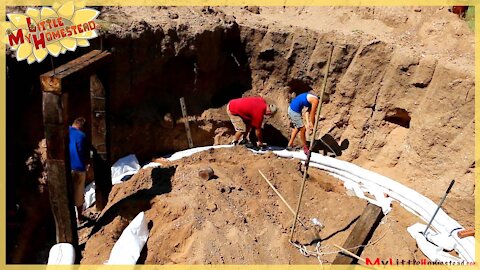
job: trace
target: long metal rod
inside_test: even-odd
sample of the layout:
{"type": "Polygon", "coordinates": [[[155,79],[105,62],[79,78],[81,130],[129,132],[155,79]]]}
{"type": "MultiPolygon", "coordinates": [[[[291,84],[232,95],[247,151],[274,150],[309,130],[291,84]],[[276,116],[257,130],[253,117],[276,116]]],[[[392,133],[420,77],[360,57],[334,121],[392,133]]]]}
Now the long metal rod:
{"type": "MultiPolygon", "coordinates": [[[[264,179],[274,191],[280,198],[282,201],[287,207],[291,212],[294,216],[295,215],[295,211],[292,208],[279,192],[277,190],[273,185],[267,178],[260,170],[258,170],[261,175],[264,179]]],[[[308,229],[304,223],[297,217],[301,225],[306,229],[308,229]]]]}
{"type": "Polygon", "coordinates": [[[436,215],[441,207],[446,198],[452,187],[455,182],[455,180],[452,180],[446,192],[442,198],[437,208],[432,217],[423,234],[425,236],[436,215]]]}
{"type": "Polygon", "coordinates": [[[297,208],[295,212],[295,218],[294,218],[291,231],[290,242],[292,242],[295,230],[296,222],[300,208],[300,206],[303,195],[306,179],[309,167],[309,163],[313,147],[313,143],[316,133],[318,125],[320,113],[322,105],[323,97],[326,87],[327,81],[327,77],[329,72],[331,59],[333,52],[334,47],[332,43],[331,49],[327,63],[326,69],[323,82],[323,86],[319,100],[319,103],[317,109],[313,133],[313,139],[310,145],[306,160],[301,189],[298,197],[297,208]]]}

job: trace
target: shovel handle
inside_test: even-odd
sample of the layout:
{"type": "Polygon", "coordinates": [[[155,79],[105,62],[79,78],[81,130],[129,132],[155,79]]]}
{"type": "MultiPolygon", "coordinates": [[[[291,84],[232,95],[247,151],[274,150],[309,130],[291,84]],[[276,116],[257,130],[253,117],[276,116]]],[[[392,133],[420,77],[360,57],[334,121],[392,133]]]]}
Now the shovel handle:
{"type": "Polygon", "coordinates": [[[455,180],[452,180],[446,192],[448,194],[451,190],[451,189],[453,186],[455,182],[455,180]]]}

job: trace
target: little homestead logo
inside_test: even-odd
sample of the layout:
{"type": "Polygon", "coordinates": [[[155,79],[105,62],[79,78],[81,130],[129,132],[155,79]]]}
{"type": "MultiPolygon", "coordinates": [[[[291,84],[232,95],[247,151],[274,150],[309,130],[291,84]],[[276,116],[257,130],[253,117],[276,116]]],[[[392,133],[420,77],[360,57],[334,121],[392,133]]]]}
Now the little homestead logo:
{"type": "Polygon", "coordinates": [[[48,54],[56,57],[61,53],[68,51],[74,51],[78,47],[85,47],[89,46],[89,40],[98,36],[96,30],[98,26],[95,20],[99,14],[99,11],[89,8],[84,8],[84,3],[75,3],[71,1],[64,4],[55,4],[51,7],[43,7],[40,9],[32,8],[28,8],[24,14],[7,14],[9,21],[1,23],[2,42],[9,45],[11,49],[16,51],[16,57],[18,61],[26,60],[30,64],[36,61],[40,62],[44,60],[48,54]]]}

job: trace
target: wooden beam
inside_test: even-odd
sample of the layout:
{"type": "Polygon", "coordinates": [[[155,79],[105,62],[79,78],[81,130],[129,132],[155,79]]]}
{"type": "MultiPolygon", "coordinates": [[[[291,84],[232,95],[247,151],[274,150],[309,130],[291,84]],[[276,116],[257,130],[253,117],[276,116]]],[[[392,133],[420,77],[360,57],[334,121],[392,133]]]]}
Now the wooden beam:
{"type": "MultiPolygon", "coordinates": [[[[111,58],[109,52],[105,51],[94,50],[51,71],[40,76],[40,80],[43,93],[43,115],[45,134],[47,145],[47,167],[49,194],[50,202],[53,214],[55,219],[57,242],[63,242],[70,243],[74,245],[78,245],[78,239],[76,219],[73,196],[73,189],[70,162],[68,124],[69,119],[68,108],[68,93],[69,85],[74,85],[78,80],[87,79],[99,66],[107,61],[111,58]]],[[[98,86],[96,91],[104,92],[103,85],[101,90],[98,86]]],[[[95,103],[94,106],[103,106],[103,111],[105,106],[103,101],[103,105],[95,103]]],[[[106,169],[101,170],[106,175],[106,169]]],[[[110,175],[110,170],[108,167],[108,175],[110,175]]],[[[99,139],[105,141],[105,137],[99,139]]],[[[103,185],[100,185],[102,190],[103,185]]]]}
{"type": "Polygon", "coordinates": [[[40,80],[43,91],[48,92],[53,92],[57,94],[61,94],[64,90],[63,89],[65,88],[64,84],[67,78],[74,75],[76,76],[87,75],[89,76],[92,73],[101,65],[105,63],[110,60],[111,53],[107,51],[94,50],[59,67],[40,76],[40,80]]]}
{"type": "Polygon", "coordinates": [[[187,135],[187,137],[189,148],[193,148],[194,146],[191,134],[191,130],[190,129],[188,116],[184,97],[181,97],[180,99],[180,103],[183,117],[184,119],[184,123],[187,135]]]}
{"type": "MultiPolygon", "coordinates": [[[[350,234],[347,238],[345,242],[342,246],[354,254],[360,257],[363,248],[358,246],[366,245],[371,238],[375,230],[378,226],[380,222],[384,215],[381,208],[373,204],[368,204],[365,208],[361,216],[350,234]]],[[[343,254],[339,253],[333,262],[333,264],[357,264],[358,260],[357,258],[353,258],[343,254]]]]}
{"type": "Polygon", "coordinates": [[[49,92],[44,92],[42,101],[43,109],[43,115],[46,141],[47,145],[47,170],[49,195],[51,207],[54,216],[56,227],[56,237],[57,243],[70,243],[77,246],[78,240],[78,236],[76,230],[76,219],[74,207],[73,193],[73,189],[70,170],[69,143],[67,120],[67,105],[68,94],[57,95],[49,92]]]}
{"type": "Polygon", "coordinates": [[[94,149],[94,155],[92,161],[95,176],[96,190],[96,203],[95,203],[97,210],[101,211],[106,205],[108,201],[108,197],[111,190],[111,177],[110,162],[107,143],[108,143],[107,136],[106,93],[102,83],[96,74],[90,75],[91,126],[92,145],[94,149]]]}

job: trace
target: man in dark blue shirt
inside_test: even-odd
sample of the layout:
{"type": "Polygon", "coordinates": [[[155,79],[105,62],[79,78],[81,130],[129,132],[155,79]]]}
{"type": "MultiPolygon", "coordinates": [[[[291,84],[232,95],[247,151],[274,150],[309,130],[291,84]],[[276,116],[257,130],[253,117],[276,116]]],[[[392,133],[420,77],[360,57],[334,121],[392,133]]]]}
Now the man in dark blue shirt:
{"type": "Polygon", "coordinates": [[[69,146],[71,170],[73,183],[74,196],[74,200],[77,212],[77,225],[81,224],[85,219],[82,214],[83,213],[84,195],[84,191],[85,187],[87,154],[88,152],[85,133],[82,131],[85,125],[86,119],[82,117],[78,117],[80,118],[75,119],[73,123],[69,128],[69,146]]]}

